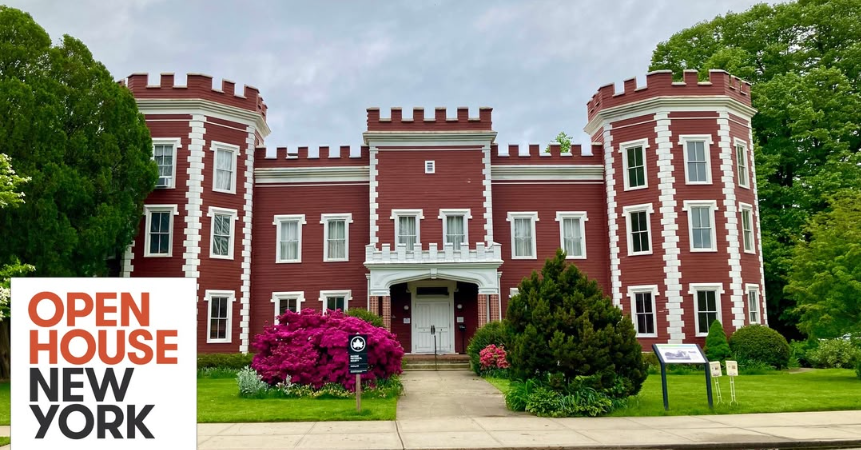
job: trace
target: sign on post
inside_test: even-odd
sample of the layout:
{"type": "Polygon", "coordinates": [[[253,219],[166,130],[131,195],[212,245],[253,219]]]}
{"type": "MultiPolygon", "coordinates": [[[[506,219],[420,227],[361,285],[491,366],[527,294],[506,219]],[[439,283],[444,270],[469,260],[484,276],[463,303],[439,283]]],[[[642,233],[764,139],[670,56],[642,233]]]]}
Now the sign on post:
{"type": "MultiPolygon", "coordinates": [[[[667,388],[666,365],[671,364],[709,364],[708,360],[698,344],[653,344],[653,349],[659,360],[661,368],[663,397],[663,401],[665,410],[669,410],[667,388]]],[[[709,408],[713,410],[713,405],[711,381],[711,370],[707,367],[705,371],[707,393],[709,408]]]]}
{"type": "Polygon", "coordinates": [[[350,373],[356,375],[356,405],[357,411],[361,411],[361,374],[368,372],[368,357],[367,353],[368,347],[367,335],[363,335],[357,334],[349,338],[348,343],[349,367],[350,373]]]}

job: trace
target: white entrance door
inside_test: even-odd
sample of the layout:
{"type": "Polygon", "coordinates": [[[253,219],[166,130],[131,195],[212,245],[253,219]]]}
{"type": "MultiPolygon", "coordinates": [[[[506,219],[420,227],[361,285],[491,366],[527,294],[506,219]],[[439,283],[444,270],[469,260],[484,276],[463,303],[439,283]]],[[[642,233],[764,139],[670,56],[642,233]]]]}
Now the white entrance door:
{"type": "Polygon", "coordinates": [[[453,353],[452,341],[452,323],[453,307],[451,299],[447,297],[435,298],[422,297],[415,300],[413,315],[412,319],[414,324],[412,340],[413,344],[413,353],[434,353],[434,343],[438,354],[453,353]]]}

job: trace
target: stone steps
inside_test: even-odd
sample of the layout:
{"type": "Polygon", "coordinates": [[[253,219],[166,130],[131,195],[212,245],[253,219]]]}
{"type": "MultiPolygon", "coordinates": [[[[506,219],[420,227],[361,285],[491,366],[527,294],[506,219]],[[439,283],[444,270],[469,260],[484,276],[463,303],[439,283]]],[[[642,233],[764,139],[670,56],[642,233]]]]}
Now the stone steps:
{"type": "Polygon", "coordinates": [[[405,355],[403,365],[404,370],[412,371],[435,370],[470,370],[469,358],[465,355],[439,355],[436,359],[431,355],[405,355]]]}

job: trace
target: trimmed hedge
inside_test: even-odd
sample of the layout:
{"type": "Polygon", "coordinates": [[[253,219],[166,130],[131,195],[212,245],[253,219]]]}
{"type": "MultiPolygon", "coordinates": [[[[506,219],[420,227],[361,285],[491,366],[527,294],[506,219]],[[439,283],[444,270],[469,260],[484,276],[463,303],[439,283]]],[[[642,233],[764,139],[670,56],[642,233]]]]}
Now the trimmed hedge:
{"type": "Polygon", "coordinates": [[[788,368],[791,352],[790,347],[785,338],[778,332],[768,327],[760,325],[749,325],[738,329],[732,335],[729,342],[730,346],[740,365],[754,361],[758,361],[778,369],[788,368]]]}
{"type": "Polygon", "coordinates": [[[496,321],[492,321],[477,330],[471,339],[467,347],[467,353],[470,358],[471,367],[477,375],[481,375],[480,352],[488,346],[492,344],[508,348],[510,340],[505,322],[496,321]]]}
{"type": "Polygon", "coordinates": [[[384,324],[383,319],[379,316],[367,310],[361,309],[349,309],[344,315],[351,317],[355,317],[364,321],[376,327],[383,328],[384,324]]]}
{"type": "Polygon", "coordinates": [[[197,369],[209,368],[230,369],[238,370],[251,365],[252,360],[254,355],[250,353],[245,354],[241,353],[203,353],[198,355],[197,362],[197,369]]]}

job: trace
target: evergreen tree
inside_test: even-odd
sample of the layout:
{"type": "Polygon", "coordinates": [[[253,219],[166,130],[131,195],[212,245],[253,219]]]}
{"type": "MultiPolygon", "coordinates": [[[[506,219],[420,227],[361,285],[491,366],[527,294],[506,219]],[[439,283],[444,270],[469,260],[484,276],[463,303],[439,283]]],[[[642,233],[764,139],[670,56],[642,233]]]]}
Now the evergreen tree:
{"type": "Polygon", "coordinates": [[[523,379],[538,377],[562,378],[566,382],[577,376],[599,375],[603,388],[610,389],[619,381],[623,389],[613,394],[622,397],[637,394],[647,376],[642,354],[631,320],[604,295],[596,282],[589,279],[573,265],[566,264],[564,251],[558,250],[555,257],[547,260],[540,274],[534,272],[520,283],[518,294],[509,301],[507,316],[512,336],[512,346],[509,356],[513,377],[523,379]]]}
{"type": "Polygon", "coordinates": [[[710,325],[706,341],[704,350],[709,361],[724,361],[733,356],[724,330],[720,321],[716,320],[710,325]]]}

